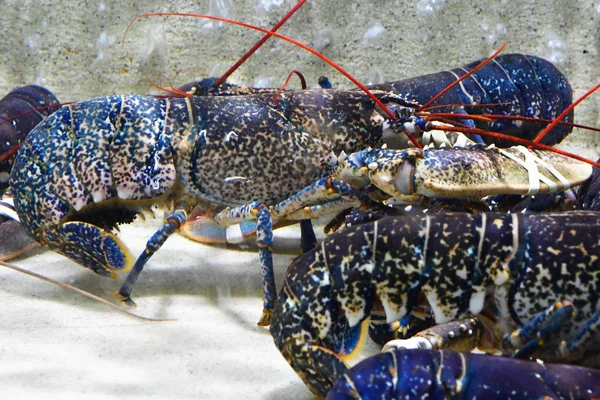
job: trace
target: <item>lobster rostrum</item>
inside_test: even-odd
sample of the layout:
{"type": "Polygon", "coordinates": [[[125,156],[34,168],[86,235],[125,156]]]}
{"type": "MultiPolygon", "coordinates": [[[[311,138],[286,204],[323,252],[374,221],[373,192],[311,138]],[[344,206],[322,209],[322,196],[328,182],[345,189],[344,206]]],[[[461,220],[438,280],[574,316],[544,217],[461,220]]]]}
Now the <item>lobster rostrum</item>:
{"type": "Polygon", "coordinates": [[[360,349],[365,336],[367,321],[376,304],[381,303],[389,323],[401,319],[420,307],[429,307],[437,324],[484,314],[494,316],[484,322],[488,343],[497,348],[507,333],[536,331],[541,321],[547,321],[547,310],[558,301],[570,302],[575,313],[562,318],[537,355],[545,361],[580,361],[584,354],[593,358],[600,348],[600,337],[597,332],[600,315],[600,299],[597,276],[600,272],[599,251],[600,216],[596,212],[581,211],[569,213],[515,214],[490,213],[482,214],[450,213],[421,216],[410,214],[399,217],[391,217],[347,228],[326,238],[318,247],[295,260],[289,268],[274,310],[270,329],[275,343],[285,358],[316,396],[324,398],[334,382],[343,376],[348,367],[344,360],[354,356],[360,349]]]}

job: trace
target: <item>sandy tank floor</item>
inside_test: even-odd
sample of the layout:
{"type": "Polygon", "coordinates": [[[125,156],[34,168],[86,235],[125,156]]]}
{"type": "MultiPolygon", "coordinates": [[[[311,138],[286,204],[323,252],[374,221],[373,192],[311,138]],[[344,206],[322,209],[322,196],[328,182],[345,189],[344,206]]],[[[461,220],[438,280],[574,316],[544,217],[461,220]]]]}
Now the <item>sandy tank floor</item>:
{"type": "MultiPolygon", "coordinates": [[[[256,326],[262,310],[260,268],[255,247],[251,245],[247,251],[225,249],[197,244],[175,234],[152,259],[135,287],[133,297],[139,306],[131,310],[145,317],[175,319],[167,322],[147,322],[128,317],[73,293],[38,280],[1,268],[2,316],[4,323],[0,324],[0,390],[6,398],[38,398],[67,399],[85,397],[90,399],[117,398],[127,399],[158,398],[196,399],[201,398],[274,399],[289,398],[308,399],[313,397],[278,352],[267,329],[256,326]]],[[[119,288],[121,282],[102,278],[57,254],[37,248],[25,257],[14,260],[14,264],[71,284],[107,299],[119,288]]],[[[296,229],[287,228],[276,233],[276,252],[275,263],[278,284],[299,246],[296,229]]],[[[140,253],[157,226],[158,220],[124,226],[120,234],[135,255],[140,253]]]]}

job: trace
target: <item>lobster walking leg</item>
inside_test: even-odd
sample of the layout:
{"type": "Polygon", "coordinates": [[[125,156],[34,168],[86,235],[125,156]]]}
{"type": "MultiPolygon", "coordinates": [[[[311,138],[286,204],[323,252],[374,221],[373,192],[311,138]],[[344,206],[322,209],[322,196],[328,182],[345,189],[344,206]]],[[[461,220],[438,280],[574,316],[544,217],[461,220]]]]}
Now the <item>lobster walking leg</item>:
{"type": "Polygon", "coordinates": [[[566,357],[571,353],[575,354],[582,351],[583,348],[595,342],[597,336],[600,331],[600,310],[594,314],[566,344],[561,350],[566,357]]]}
{"type": "Polygon", "coordinates": [[[569,303],[563,304],[559,302],[551,306],[548,310],[545,310],[521,328],[503,337],[503,344],[505,349],[519,349],[514,355],[517,358],[522,358],[529,357],[533,352],[541,347],[545,341],[549,339],[551,334],[554,334],[564,327],[565,323],[570,321],[573,317],[574,309],[573,305],[569,303]]]}
{"type": "Polygon", "coordinates": [[[147,262],[155,252],[159,250],[165,242],[187,219],[187,214],[185,210],[177,210],[171,215],[167,217],[165,223],[148,241],[145,249],[139,256],[117,294],[121,301],[131,306],[136,304],[130,297],[134,285],[147,262]]]}
{"type": "Polygon", "coordinates": [[[484,327],[477,317],[473,317],[462,320],[454,321],[434,326],[418,333],[412,337],[407,339],[398,339],[390,341],[383,347],[383,351],[401,348],[412,349],[430,349],[439,350],[443,349],[457,351],[470,351],[477,347],[484,333],[484,327]]]}
{"type": "Polygon", "coordinates": [[[263,311],[257,325],[262,326],[269,326],[277,293],[276,288],[273,267],[272,250],[273,244],[272,221],[270,211],[266,205],[261,204],[258,206],[257,227],[257,244],[259,248],[259,258],[261,263],[263,291],[263,311]]]}

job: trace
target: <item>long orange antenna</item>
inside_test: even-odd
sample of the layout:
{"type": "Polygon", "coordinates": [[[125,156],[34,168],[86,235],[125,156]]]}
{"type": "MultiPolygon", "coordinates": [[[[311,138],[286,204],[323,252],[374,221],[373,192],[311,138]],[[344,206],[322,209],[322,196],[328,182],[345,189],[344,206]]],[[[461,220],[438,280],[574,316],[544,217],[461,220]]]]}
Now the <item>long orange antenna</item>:
{"type": "Polygon", "coordinates": [[[276,104],[277,101],[279,97],[291,79],[292,76],[295,75],[300,79],[301,83],[302,90],[306,89],[307,85],[306,86],[306,81],[303,75],[300,71],[295,70],[291,70],[287,77],[287,78],[284,84],[280,87],[275,96],[273,99],[272,104],[276,104]]]}
{"type": "MultiPolygon", "coordinates": [[[[218,79],[214,82],[213,87],[218,87],[240,66],[259,48],[272,36],[269,34],[265,34],[265,36],[250,49],[233,65],[218,79]]],[[[270,32],[275,32],[296,12],[299,8],[303,6],[306,0],[300,0],[271,30],[270,32]]]]}
{"type": "Polygon", "coordinates": [[[600,84],[599,83],[574,102],[568,107],[556,118],[541,132],[538,135],[533,141],[533,143],[538,144],[549,131],[554,127],[561,122],[562,119],[582,101],[589,96],[598,89],[600,88],[600,84]]]}
{"type": "MultiPolygon", "coordinates": [[[[182,97],[189,97],[193,95],[191,94],[183,91],[177,88],[173,87],[173,86],[170,82],[170,88],[166,88],[161,86],[154,82],[147,76],[146,77],[146,78],[151,85],[156,88],[160,90],[171,94],[175,96],[182,97]]],[[[170,96],[166,96],[164,97],[168,97],[170,96]]]]}
{"type": "Polygon", "coordinates": [[[60,281],[50,278],[32,271],[27,270],[11,264],[0,261],[0,266],[40,279],[76,293],[95,301],[105,305],[110,308],[131,317],[146,321],[158,322],[176,321],[172,319],[158,319],[141,316],[124,309],[102,298],[78,288],[60,281]]]}
{"type": "MultiPolygon", "coordinates": [[[[192,17],[209,19],[232,24],[260,31],[270,36],[274,36],[293,44],[311,53],[326,62],[367,94],[392,120],[397,119],[395,115],[375,96],[362,84],[336,63],[312,48],[304,44],[286,36],[258,27],[245,23],[224,18],[192,13],[163,12],[157,13],[140,14],[134,17],[126,29],[124,36],[124,40],[129,29],[136,20],[144,17],[159,16],[173,16],[192,17]]],[[[546,145],[532,141],[512,136],[483,130],[475,128],[445,127],[448,131],[464,132],[476,134],[508,140],[541,149],[550,151],[585,162],[594,166],[600,167],[600,163],[595,162],[580,156],[546,145]]],[[[502,46],[489,57],[478,65],[467,74],[451,84],[431,100],[421,107],[421,109],[428,106],[455,85],[459,83],[468,76],[472,74],[489,62],[504,49],[508,42],[504,42],[502,46]]],[[[422,147],[409,132],[404,132],[415,147],[422,149],[422,147]]],[[[556,124],[560,123],[560,119],[558,118],[552,123],[556,124]]]]}
{"type": "MultiPolygon", "coordinates": [[[[124,35],[124,41],[129,29],[136,20],[144,17],[159,16],[173,16],[192,17],[209,19],[232,24],[260,31],[271,36],[274,36],[293,44],[311,53],[327,63],[343,75],[354,84],[366,93],[393,121],[396,117],[378,98],[361,83],[336,63],[314,49],[304,44],[286,36],[258,27],[245,23],[224,18],[199,14],[191,13],[162,12],[160,13],[155,13],[141,14],[134,17],[128,26],[124,35]]],[[[422,149],[422,147],[410,133],[404,132],[415,147],[422,149]]]]}
{"type": "MultiPolygon", "coordinates": [[[[437,116],[453,119],[475,119],[488,121],[492,121],[504,119],[508,120],[525,121],[544,123],[550,124],[556,120],[512,115],[492,114],[486,114],[470,115],[451,113],[433,113],[415,113],[419,116],[428,116],[439,117],[437,116]]],[[[598,132],[600,132],[600,128],[569,122],[562,121],[558,121],[558,124],[565,126],[569,126],[588,130],[598,132]]],[[[455,106],[462,106],[449,104],[447,105],[434,106],[436,107],[443,108],[455,106]]],[[[427,109],[432,109],[431,107],[427,109]]]]}

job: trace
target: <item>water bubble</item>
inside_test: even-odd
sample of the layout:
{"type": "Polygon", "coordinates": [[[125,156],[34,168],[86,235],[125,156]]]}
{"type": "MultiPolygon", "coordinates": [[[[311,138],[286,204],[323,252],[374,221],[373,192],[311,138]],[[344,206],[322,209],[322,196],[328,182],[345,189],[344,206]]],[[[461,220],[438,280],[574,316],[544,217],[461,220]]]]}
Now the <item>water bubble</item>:
{"type": "Polygon", "coordinates": [[[440,10],[445,0],[421,0],[416,4],[416,9],[417,13],[422,14],[431,14],[440,10]]]}

